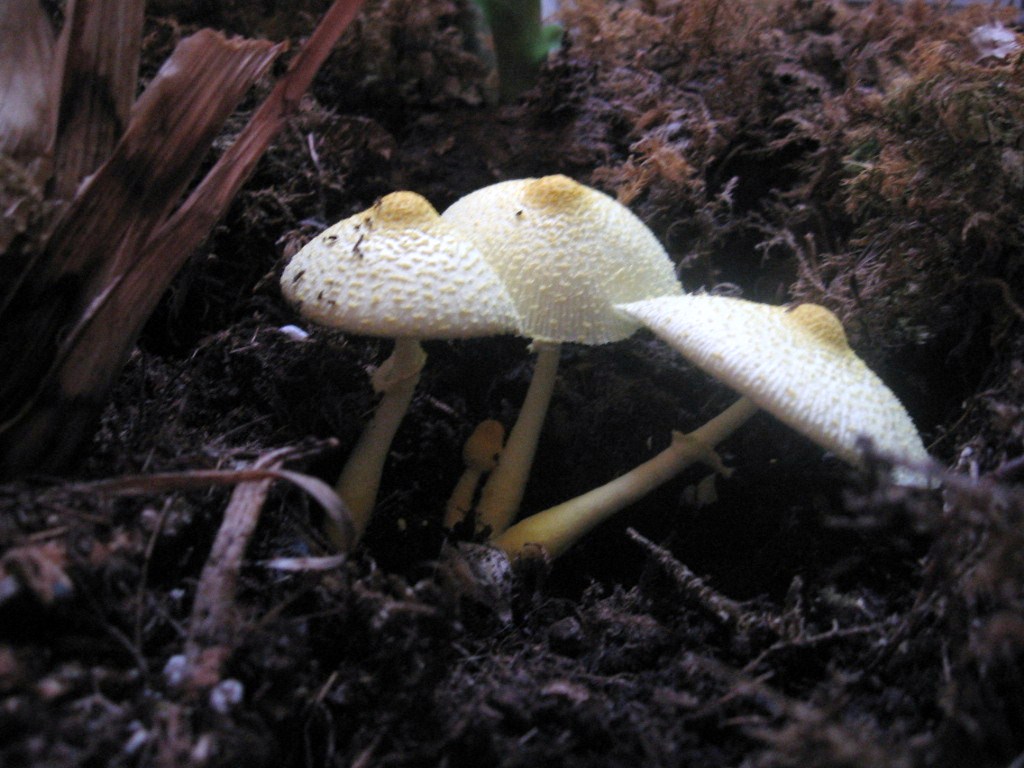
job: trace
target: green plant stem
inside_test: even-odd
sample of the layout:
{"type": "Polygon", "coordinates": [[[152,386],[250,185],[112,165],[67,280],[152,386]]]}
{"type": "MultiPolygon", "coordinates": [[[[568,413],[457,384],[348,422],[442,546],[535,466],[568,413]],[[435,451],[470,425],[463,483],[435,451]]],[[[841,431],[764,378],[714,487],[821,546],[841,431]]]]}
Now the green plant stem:
{"type": "Polygon", "coordinates": [[[670,446],[649,460],[609,483],[568,501],[528,517],[492,539],[492,544],[512,557],[519,553],[526,544],[541,545],[552,558],[558,557],[589,531],[622,509],[638,500],[695,462],[702,461],[722,471],[721,464],[713,448],[746,422],[758,409],[752,401],[744,397],[696,430],[687,434],[674,432],[670,446]]]}
{"type": "Polygon", "coordinates": [[[499,79],[499,97],[502,102],[507,103],[534,84],[544,55],[540,7],[540,0],[478,0],[491,30],[499,79]]]}

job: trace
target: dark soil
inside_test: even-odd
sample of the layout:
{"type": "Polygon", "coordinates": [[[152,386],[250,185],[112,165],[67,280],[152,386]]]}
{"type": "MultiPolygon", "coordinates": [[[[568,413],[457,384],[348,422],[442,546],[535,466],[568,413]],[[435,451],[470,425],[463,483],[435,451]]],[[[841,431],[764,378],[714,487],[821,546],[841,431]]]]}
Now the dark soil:
{"type": "MultiPolygon", "coordinates": [[[[575,2],[564,11],[565,42],[546,62],[536,86],[513,104],[498,106],[470,7],[462,0],[380,0],[369,4],[216,232],[187,265],[147,327],[109,402],[89,454],[71,477],[30,477],[0,486],[0,766],[31,766],[893,766],[1019,766],[1024,752],[1024,267],[1020,221],[1024,199],[1024,57],[980,58],[968,36],[992,11],[946,12],[917,3],[850,8],[820,1],[575,2]],[[486,417],[512,422],[533,365],[524,341],[511,338],[428,344],[429,363],[388,462],[376,516],[361,546],[346,562],[315,569],[330,552],[316,503],[288,481],[271,486],[240,574],[229,633],[195,656],[190,613],[197,584],[232,492],[200,471],[243,469],[280,447],[298,451],[289,467],[332,483],[374,405],[367,370],[388,355],[388,343],[305,326],[280,297],[276,280],[284,263],[312,234],[396,189],[415,189],[441,209],[463,194],[497,180],[561,172],[617,196],[650,224],[678,265],[684,285],[775,303],[814,300],[839,314],[855,348],[904,401],[938,463],[948,468],[942,490],[912,491],[889,485],[884,466],[854,471],[763,414],[721,447],[732,477],[717,479],[717,502],[698,507],[693,490],[707,470],[691,470],[597,530],[557,562],[524,557],[506,582],[486,582],[440,521],[470,431],[486,417]],[[281,332],[288,323],[307,327],[305,341],[281,332]],[[172,491],[151,477],[177,472],[172,491]],[[94,481],[129,479],[118,493],[94,481]]],[[[735,397],[643,332],[617,345],[568,349],[523,509],[540,510],[607,481],[655,454],[673,429],[694,429],[735,397]]],[[[161,3],[148,7],[144,75],[151,75],[178,38],[202,26],[275,39],[305,36],[327,3],[161,3]]]]}

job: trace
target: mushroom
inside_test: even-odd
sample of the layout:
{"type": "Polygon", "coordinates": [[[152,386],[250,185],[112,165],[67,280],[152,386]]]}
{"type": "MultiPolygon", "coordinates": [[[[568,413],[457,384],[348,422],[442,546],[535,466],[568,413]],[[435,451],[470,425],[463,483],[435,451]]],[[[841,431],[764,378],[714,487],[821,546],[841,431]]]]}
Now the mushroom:
{"type": "MultiPolygon", "coordinates": [[[[869,438],[877,451],[912,464],[925,464],[929,458],[916,427],[898,399],[850,348],[840,320],[828,309],[811,303],[782,308],[741,299],[704,294],[653,299],[620,306],[621,311],[638,320],[699,367],[746,396],[763,409],[850,464],[860,465],[863,458],[861,437],[869,438]]],[[[895,481],[911,484],[920,480],[918,473],[896,471],[895,481]]]]}
{"type": "MultiPolygon", "coordinates": [[[[653,458],[610,483],[567,502],[527,518],[492,542],[511,555],[528,543],[540,544],[556,557],[596,525],[698,460],[722,468],[713,448],[762,408],[852,465],[862,463],[862,438],[868,438],[877,450],[912,466],[927,464],[929,457],[917,431],[899,400],[850,348],[840,321],[826,308],[808,303],[789,308],[766,305],[740,299],[706,295],[686,295],[650,299],[618,306],[621,311],[642,323],[691,361],[744,396],[721,414],[688,436],[674,432],[671,445],[653,458]]],[[[920,472],[900,466],[893,475],[896,482],[911,485],[927,485],[920,472]]]]}
{"type": "Polygon", "coordinates": [[[504,425],[494,419],[486,419],[477,426],[466,441],[463,452],[465,469],[458,481],[446,506],[444,525],[450,529],[463,520],[472,508],[474,496],[481,477],[490,472],[497,466],[505,435],[504,425]]]}
{"type": "Polygon", "coordinates": [[[495,470],[485,483],[478,508],[478,521],[496,533],[504,532],[518,511],[554,386],[562,343],[602,344],[625,338],[637,329],[640,323],[614,310],[615,304],[683,292],[671,261],[653,233],[627,208],[606,195],[559,174],[536,179],[523,179],[496,183],[465,196],[444,211],[442,218],[457,227],[477,246],[504,281],[522,320],[520,333],[531,338],[538,357],[526,397],[495,470]]]}
{"type": "MultiPolygon", "coordinates": [[[[394,435],[409,406],[426,357],[419,340],[464,338],[513,332],[519,325],[518,314],[502,282],[478,251],[438,214],[428,201],[414,192],[389,193],[370,208],[324,230],[293,257],[281,276],[282,293],[305,318],[318,324],[352,333],[395,338],[394,352],[372,375],[373,388],[383,396],[346,463],[335,488],[350,510],[357,541],[371,517],[383,468],[394,435]]],[[[328,532],[337,544],[337,532],[329,526],[328,532]]]]}

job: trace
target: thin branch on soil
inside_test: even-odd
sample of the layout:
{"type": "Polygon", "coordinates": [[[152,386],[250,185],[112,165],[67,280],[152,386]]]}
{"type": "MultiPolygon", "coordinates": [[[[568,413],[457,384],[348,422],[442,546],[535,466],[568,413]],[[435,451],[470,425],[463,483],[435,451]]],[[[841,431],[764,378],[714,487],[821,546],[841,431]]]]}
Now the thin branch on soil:
{"type": "Polygon", "coordinates": [[[992,475],[996,480],[1005,482],[1017,479],[1024,474],[1024,456],[1018,456],[1013,459],[1009,459],[1004,462],[993,471],[992,475]]]}
{"type": "Polygon", "coordinates": [[[790,650],[813,650],[830,643],[853,637],[875,634],[881,634],[882,628],[878,623],[860,626],[848,627],[834,627],[824,632],[781,640],[773,644],[760,653],[757,657],[744,666],[743,671],[749,673],[755,672],[768,658],[790,650]]]}
{"type": "MultiPolygon", "coordinates": [[[[234,598],[243,554],[256,526],[271,483],[268,478],[243,483],[237,486],[225,511],[223,520],[201,575],[190,618],[186,656],[193,665],[206,648],[218,646],[229,648],[234,645],[237,633],[234,598]]],[[[279,469],[288,452],[286,448],[262,456],[256,463],[257,468],[279,469]]]]}
{"type": "Polygon", "coordinates": [[[144,610],[146,591],[149,574],[149,567],[156,544],[163,531],[164,524],[171,508],[171,498],[165,500],[146,546],[139,582],[136,592],[136,614],[133,638],[136,647],[142,647],[143,625],[146,611],[144,610]]]}
{"type": "Polygon", "coordinates": [[[313,556],[299,557],[288,557],[274,558],[263,563],[267,568],[287,572],[311,572],[335,570],[347,560],[347,554],[334,555],[317,557],[313,556]]]}
{"type": "Polygon", "coordinates": [[[630,527],[626,534],[649,553],[652,562],[667,576],[673,581],[679,593],[703,609],[721,623],[733,626],[739,625],[747,614],[739,603],[719,593],[677,559],[667,550],[657,545],[630,527]]]}
{"type": "Polygon", "coordinates": [[[244,552],[259,520],[259,516],[273,480],[282,473],[281,466],[297,453],[294,448],[283,448],[264,455],[255,462],[254,470],[266,473],[263,477],[246,481],[237,486],[225,511],[223,520],[200,578],[190,619],[185,653],[188,664],[188,675],[192,690],[207,688],[220,680],[221,667],[235,647],[240,629],[235,604],[235,594],[244,552]]]}

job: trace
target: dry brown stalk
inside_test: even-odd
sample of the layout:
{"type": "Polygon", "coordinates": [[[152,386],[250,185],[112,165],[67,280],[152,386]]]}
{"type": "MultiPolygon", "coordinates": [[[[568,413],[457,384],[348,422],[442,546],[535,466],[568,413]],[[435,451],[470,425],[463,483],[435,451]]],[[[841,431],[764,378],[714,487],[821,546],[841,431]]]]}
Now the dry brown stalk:
{"type": "Polygon", "coordinates": [[[250,86],[283,49],[264,42],[227,39],[206,29],[182,41],[133,109],[129,126],[110,157],[73,199],[45,250],[5,294],[0,292],[0,321],[6,329],[0,341],[0,357],[7,364],[0,374],[0,476],[65,469],[76,457],[94,425],[108,389],[124,363],[143,324],[176,273],[222,215],[277,131],[293,111],[335,42],[360,9],[363,0],[336,0],[281,80],[234,143],[176,212],[174,207],[225,121],[250,86]]]}
{"type": "Polygon", "coordinates": [[[54,163],[54,194],[60,198],[70,198],[82,179],[97,169],[108,158],[125,129],[136,93],[144,12],[144,0],[73,0],[68,5],[67,19],[58,42],[56,70],[61,71],[58,118],[54,163]]]}
{"type": "Polygon", "coordinates": [[[37,468],[51,470],[67,465],[93,423],[102,399],[144,320],[122,311],[101,330],[98,338],[82,338],[92,315],[112,298],[133,262],[137,262],[150,233],[164,221],[196,170],[223,124],[245,92],[281,50],[265,42],[228,40],[206,29],[182,41],[136,105],[131,122],[113,153],[69,206],[42,255],[34,262],[0,313],[6,332],[0,341],[0,356],[9,365],[0,384],[2,453],[0,462],[8,473],[37,468]],[[92,350],[83,341],[99,342],[92,350]]]}
{"type": "Polygon", "coordinates": [[[289,447],[277,450],[260,457],[249,472],[258,478],[261,473],[271,476],[241,483],[235,488],[200,578],[190,618],[185,656],[188,662],[187,672],[190,688],[203,689],[219,682],[221,666],[234,648],[241,627],[235,603],[235,594],[244,552],[255,530],[271,484],[276,477],[286,477],[295,481],[320,501],[324,488],[333,501],[328,513],[352,535],[353,529],[342,502],[327,485],[312,477],[290,473],[282,469],[284,463],[303,453],[302,449],[289,447]]]}
{"type": "MultiPolygon", "coordinates": [[[[256,526],[272,480],[262,479],[239,484],[233,492],[220,528],[200,577],[189,623],[186,656],[192,668],[202,664],[201,659],[211,659],[208,649],[221,648],[223,652],[211,655],[217,659],[224,659],[234,643],[238,623],[234,598],[243,554],[256,526]]],[[[255,462],[253,470],[280,471],[284,461],[292,451],[286,448],[266,454],[255,462]]],[[[211,671],[214,677],[220,677],[215,671],[211,671]]]]}

